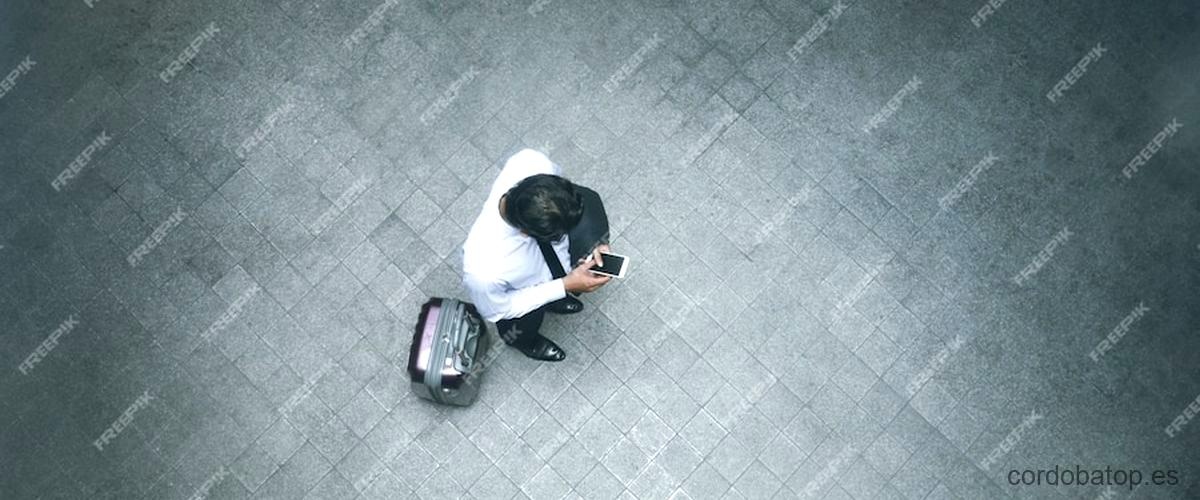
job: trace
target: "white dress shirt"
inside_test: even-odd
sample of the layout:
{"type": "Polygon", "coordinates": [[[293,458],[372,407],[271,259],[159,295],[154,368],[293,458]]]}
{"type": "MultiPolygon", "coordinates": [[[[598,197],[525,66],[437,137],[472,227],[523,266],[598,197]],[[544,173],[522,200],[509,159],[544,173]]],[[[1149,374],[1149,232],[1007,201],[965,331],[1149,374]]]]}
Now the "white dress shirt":
{"type": "MultiPolygon", "coordinates": [[[[512,187],[527,177],[539,174],[561,175],[561,168],[550,161],[546,154],[530,149],[525,149],[510,157],[495,181],[481,212],[472,226],[463,247],[463,281],[472,301],[484,319],[493,322],[522,316],[549,302],[563,298],[566,294],[562,278],[554,279],[535,240],[504,221],[499,212],[499,199],[512,187]]],[[[564,269],[569,269],[569,237],[565,237],[552,245],[564,269]]]]}

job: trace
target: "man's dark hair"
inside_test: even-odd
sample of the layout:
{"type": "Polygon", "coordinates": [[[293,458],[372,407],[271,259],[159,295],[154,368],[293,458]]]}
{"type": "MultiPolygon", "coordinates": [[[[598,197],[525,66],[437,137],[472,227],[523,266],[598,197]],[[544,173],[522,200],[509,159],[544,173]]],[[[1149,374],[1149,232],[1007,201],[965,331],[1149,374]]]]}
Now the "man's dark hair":
{"type": "Polygon", "coordinates": [[[571,182],[560,176],[545,174],[539,174],[525,178],[507,192],[505,206],[505,218],[512,224],[534,238],[541,241],[555,241],[575,227],[581,219],[583,210],[581,195],[571,182]]]}

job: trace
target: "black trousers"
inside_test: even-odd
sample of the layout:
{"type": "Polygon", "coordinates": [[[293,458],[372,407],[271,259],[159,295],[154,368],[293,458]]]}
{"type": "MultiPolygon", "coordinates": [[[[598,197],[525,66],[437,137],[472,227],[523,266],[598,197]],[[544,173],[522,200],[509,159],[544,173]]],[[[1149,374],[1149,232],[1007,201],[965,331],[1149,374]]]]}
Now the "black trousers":
{"type": "MultiPolygon", "coordinates": [[[[588,254],[596,245],[609,242],[609,225],[607,215],[600,197],[593,189],[576,185],[582,197],[583,211],[580,223],[568,233],[569,245],[569,262],[574,263],[588,254]]],[[[512,344],[535,338],[543,322],[548,305],[544,305],[520,317],[496,321],[499,334],[505,342],[512,344]]],[[[555,279],[564,277],[566,273],[548,243],[541,243],[542,251],[545,261],[555,279]]]]}

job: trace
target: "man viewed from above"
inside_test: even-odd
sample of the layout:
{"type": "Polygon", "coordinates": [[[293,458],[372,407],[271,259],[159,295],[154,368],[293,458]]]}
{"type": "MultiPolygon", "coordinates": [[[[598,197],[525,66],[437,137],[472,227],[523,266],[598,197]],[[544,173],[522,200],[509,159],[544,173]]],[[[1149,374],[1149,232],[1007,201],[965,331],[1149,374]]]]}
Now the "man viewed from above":
{"type": "Polygon", "coordinates": [[[532,359],[559,362],[567,356],[559,346],[539,333],[545,313],[571,314],[582,311],[584,303],[569,295],[595,291],[611,278],[591,273],[591,267],[603,264],[598,252],[607,250],[608,221],[598,193],[561,177],[561,168],[540,152],[527,148],[509,158],[494,183],[481,212],[472,226],[463,247],[463,280],[472,301],[485,319],[496,323],[501,338],[532,359]],[[577,264],[568,275],[565,271],[570,261],[577,264]],[[582,259],[590,254],[594,257],[588,261],[582,259]]]}

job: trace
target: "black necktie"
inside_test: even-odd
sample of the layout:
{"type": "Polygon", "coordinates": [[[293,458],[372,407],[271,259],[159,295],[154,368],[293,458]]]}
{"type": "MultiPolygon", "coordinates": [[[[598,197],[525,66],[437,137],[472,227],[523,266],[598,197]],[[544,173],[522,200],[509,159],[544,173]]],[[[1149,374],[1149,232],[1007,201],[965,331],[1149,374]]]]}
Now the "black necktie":
{"type": "Polygon", "coordinates": [[[538,245],[548,266],[552,273],[553,278],[557,279],[565,276],[566,274],[554,250],[549,242],[538,241],[538,245]]]}

